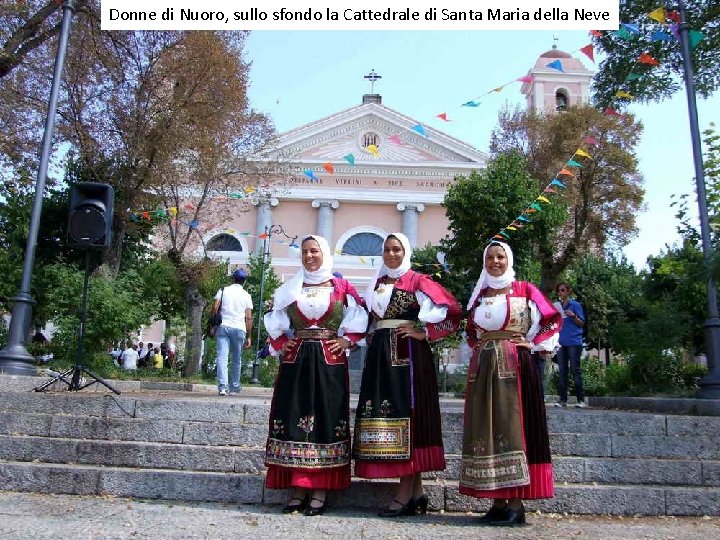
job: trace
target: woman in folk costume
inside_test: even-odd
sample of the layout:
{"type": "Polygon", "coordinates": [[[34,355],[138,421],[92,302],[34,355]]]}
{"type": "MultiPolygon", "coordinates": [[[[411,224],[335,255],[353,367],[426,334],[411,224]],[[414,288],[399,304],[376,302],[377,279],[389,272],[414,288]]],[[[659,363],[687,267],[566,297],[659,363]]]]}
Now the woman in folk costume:
{"type": "Polygon", "coordinates": [[[373,334],[366,358],[356,416],[354,436],[355,475],[366,478],[401,478],[394,500],[379,513],[383,518],[427,512],[428,499],[423,490],[421,475],[423,471],[444,470],[445,464],[435,366],[428,342],[450,335],[457,329],[463,311],[451,294],[424,274],[410,270],[411,249],[407,236],[394,232],[386,238],[383,247],[383,264],[369,285],[365,297],[372,317],[370,330],[373,334]]]}
{"type": "Polygon", "coordinates": [[[552,498],[555,493],[545,410],[541,390],[541,381],[530,352],[537,351],[545,357],[557,348],[559,331],[562,321],[559,313],[543,293],[531,283],[515,280],[512,251],[507,244],[493,241],[484,251],[484,268],[470,299],[467,329],[468,341],[474,350],[469,366],[465,406],[463,443],[459,493],[475,497],[495,499],[493,506],[479,521],[484,524],[506,526],[526,523],[522,499],[552,498]]]}
{"type": "Polygon", "coordinates": [[[313,516],[324,513],[326,490],[347,488],[350,484],[350,443],[348,366],[345,351],[365,335],[369,319],[361,298],[349,282],[332,275],[333,258],[326,239],[313,235],[304,237],[301,243],[302,269],[290,280],[276,290],[273,301],[273,310],[263,317],[272,350],[279,353],[281,360],[273,394],[265,461],[268,468],[266,486],[273,489],[293,488],[291,498],[282,511],[288,513],[303,511],[305,515],[313,516]]]}

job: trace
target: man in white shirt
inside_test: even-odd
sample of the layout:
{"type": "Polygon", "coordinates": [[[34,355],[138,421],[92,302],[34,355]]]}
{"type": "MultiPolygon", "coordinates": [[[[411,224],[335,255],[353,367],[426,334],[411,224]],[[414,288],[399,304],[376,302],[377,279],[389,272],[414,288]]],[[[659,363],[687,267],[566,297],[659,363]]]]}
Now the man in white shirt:
{"type": "Polygon", "coordinates": [[[132,370],[136,370],[138,366],[137,367],[139,356],[137,350],[137,345],[133,344],[128,340],[127,347],[123,352],[120,358],[120,362],[122,369],[130,371],[132,370]]]}
{"type": "Polygon", "coordinates": [[[219,290],[216,294],[212,312],[214,315],[219,310],[222,317],[222,322],[215,333],[217,354],[216,361],[216,372],[218,383],[218,391],[221,396],[227,395],[228,390],[232,393],[239,393],[241,388],[240,383],[240,378],[242,362],[242,348],[251,348],[252,316],[253,303],[250,294],[242,287],[248,275],[243,269],[236,269],[232,276],[234,284],[219,290]],[[228,378],[228,358],[232,350],[232,361],[228,378]]]}

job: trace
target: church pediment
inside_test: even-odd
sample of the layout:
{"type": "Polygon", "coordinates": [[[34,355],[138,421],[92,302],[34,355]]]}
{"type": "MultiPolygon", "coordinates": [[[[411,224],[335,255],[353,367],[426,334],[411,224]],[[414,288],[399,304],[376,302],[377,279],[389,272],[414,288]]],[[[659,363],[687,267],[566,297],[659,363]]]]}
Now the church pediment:
{"type": "Polygon", "coordinates": [[[366,164],[381,163],[413,164],[422,166],[437,163],[456,163],[484,165],[487,157],[475,148],[436,129],[423,125],[427,137],[412,129],[418,122],[380,104],[364,104],[281,134],[278,138],[276,149],[287,160],[301,162],[344,162],[344,155],[353,154],[356,163],[366,164]]]}

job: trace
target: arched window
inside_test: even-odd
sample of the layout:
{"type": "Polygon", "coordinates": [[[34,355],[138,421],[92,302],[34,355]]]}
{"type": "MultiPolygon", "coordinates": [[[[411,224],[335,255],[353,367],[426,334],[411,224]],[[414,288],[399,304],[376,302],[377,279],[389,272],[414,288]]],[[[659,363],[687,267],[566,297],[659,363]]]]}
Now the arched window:
{"type": "Polygon", "coordinates": [[[563,111],[568,108],[569,102],[567,94],[562,90],[558,90],[555,95],[556,111],[563,111]]]}
{"type": "Polygon", "coordinates": [[[219,234],[211,239],[207,244],[207,251],[243,251],[241,242],[236,238],[229,234],[219,234]]]}
{"type": "Polygon", "coordinates": [[[342,251],[342,255],[365,256],[382,256],[383,246],[383,238],[375,233],[361,232],[353,235],[343,244],[342,251]]]}

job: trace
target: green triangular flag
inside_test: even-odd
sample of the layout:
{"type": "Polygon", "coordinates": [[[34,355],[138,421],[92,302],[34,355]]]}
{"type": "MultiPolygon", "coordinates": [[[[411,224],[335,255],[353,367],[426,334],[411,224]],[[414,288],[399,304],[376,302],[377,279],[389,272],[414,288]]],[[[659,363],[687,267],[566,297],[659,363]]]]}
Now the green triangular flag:
{"type": "Polygon", "coordinates": [[[703,40],[704,36],[702,32],[697,30],[690,30],[688,33],[688,37],[691,50],[693,49],[703,40]]]}
{"type": "Polygon", "coordinates": [[[626,78],[625,81],[628,82],[634,81],[639,79],[643,76],[642,75],[634,73],[630,73],[626,78]]]}
{"type": "Polygon", "coordinates": [[[581,166],[583,165],[576,161],[571,159],[571,160],[568,161],[566,165],[573,167],[583,167],[581,166]]]}
{"type": "Polygon", "coordinates": [[[632,35],[625,27],[621,27],[620,29],[612,33],[623,39],[631,39],[632,35]]]}

